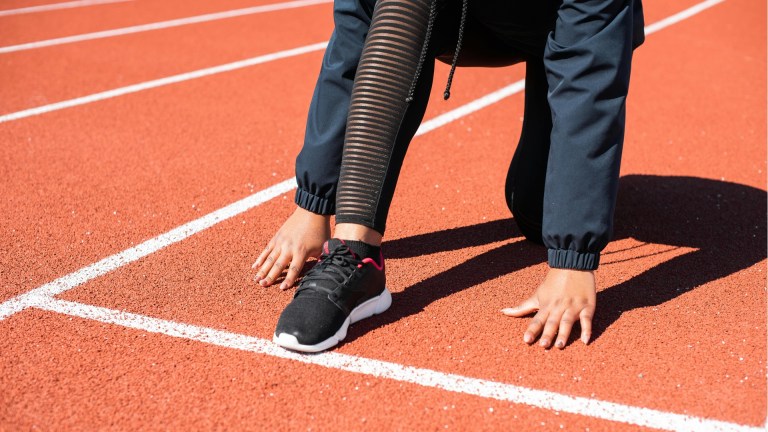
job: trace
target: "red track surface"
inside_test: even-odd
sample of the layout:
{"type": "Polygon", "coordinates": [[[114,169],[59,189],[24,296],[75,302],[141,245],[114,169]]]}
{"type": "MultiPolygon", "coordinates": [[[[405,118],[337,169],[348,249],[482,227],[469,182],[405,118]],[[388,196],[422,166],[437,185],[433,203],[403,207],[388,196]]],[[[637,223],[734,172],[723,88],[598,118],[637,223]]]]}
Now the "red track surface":
{"type": "MultiPolygon", "coordinates": [[[[562,352],[527,347],[520,340],[527,321],[505,318],[497,311],[528,296],[545,273],[544,250],[523,242],[504,207],[503,180],[521,125],[522,93],[419,137],[410,148],[393,206],[385,248],[394,303],[389,312],[352,327],[341,353],[542,390],[750,426],[764,425],[766,418],[766,84],[766,4],[756,0],[729,0],[650,36],[635,57],[615,240],[608,246],[599,273],[597,336],[589,347],[574,343],[562,352]]],[[[0,301],[5,301],[288,178],[301,143],[307,107],[321,56],[320,51],[0,124],[0,231],[0,301]]],[[[638,427],[343,371],[146,332],[30,308],[0,322],[0,429],[280,429],[503,429],[634,430],[638,427]]],[[[0,115],[127,85],[324,41],[333,27],[328,4],[0,55],[6,85],[0,88],[0,115]]],[[[62,294],[58,298],[267,339],[292,293],[260,288],[251,282],[250,263],[293,208],[291,192],[182,241],[62,294]]],[[[0,18],[2,46],[238,8],[267,2],[175,2],[140,1],[0,18]]],[[[521,67],[506,69],[460,69],[451,101],[431,104],[426,117],[432,118],[523,78],[521,67]]],[[[653,23],[696,3],[646,1],[647,23],[653,23]]],[[[447,68],[438,66],[437,83],[444,79],[447,68]]],[[[7,9],[40,3],[10,2],[7,9]]]]}

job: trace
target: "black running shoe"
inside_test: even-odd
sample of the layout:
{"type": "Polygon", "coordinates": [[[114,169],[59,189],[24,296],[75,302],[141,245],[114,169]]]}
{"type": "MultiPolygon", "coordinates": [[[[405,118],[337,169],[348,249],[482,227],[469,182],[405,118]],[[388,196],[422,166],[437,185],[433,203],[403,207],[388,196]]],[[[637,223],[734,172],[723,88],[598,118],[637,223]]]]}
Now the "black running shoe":
{"type": "Polygon", "coordinates": [[[359,259],[342,240],[330,239],[324,245],[320,260],[303,278],[293,299],[280,316],[273,339],[275,343],[285,348],[305,352],[319,352],[333,347],[345,338],[350,324],[387,310],[391,304],[391,296],[385,285],[384,263],[383,256],[379,257],[378,263],[371,258],[359,259]]]}

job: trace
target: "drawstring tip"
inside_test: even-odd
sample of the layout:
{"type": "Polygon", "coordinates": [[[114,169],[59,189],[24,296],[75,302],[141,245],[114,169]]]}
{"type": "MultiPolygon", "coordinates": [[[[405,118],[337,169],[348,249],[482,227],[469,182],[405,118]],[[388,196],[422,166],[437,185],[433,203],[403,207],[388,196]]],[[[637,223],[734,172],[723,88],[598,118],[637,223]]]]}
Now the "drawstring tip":
{"type": "Polygon", "coordinates": [[[445,91],[443,96],[444,98],[444,100],[448,100],[450,97],[450,93],[449,91],[445,91]]]}
{"type": "Polygon", "coordinates": [[[405,101],[407,103],[411,103],[413,101],[413,97],[410,97],[410,96],[406,98],[405,101]]]}

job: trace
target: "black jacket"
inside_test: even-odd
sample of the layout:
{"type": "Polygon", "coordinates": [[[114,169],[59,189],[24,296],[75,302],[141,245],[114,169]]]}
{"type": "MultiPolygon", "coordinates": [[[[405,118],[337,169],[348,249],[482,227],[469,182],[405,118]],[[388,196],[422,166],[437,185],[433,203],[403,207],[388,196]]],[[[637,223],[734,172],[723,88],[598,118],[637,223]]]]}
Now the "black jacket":
{"type": "MultiPolygon", "coordinates": [[[[565,0],[554,4],[558,16],[548,29],[543,55],[549,89],[548,99],[552,115],[551,143],[544,194],[542,240],[549,250],[549,264],[554,268],[597,269],[600,253],[611,238],[624,131],[625,111],[633,49],[644,41],[642,6],[640,0],[565,0]]],[[[304,145],[296,161],[297,192],[296,204],[318,214],[333,214],[347,115],[354,77],[371,21],[375,0],[334,0],[335,30],[329,42],[310,107],[304,145]]],[[[471,8],[488,0],[475,0],[471,8]]]]}

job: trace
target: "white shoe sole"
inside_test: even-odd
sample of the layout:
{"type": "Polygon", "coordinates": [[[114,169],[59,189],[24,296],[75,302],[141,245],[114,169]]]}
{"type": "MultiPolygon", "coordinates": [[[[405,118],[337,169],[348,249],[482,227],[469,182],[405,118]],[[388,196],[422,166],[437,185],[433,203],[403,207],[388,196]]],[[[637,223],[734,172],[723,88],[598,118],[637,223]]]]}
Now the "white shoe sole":
{"type": "Polygon", "coordinates": [[[281,347],[297,351],[314,353],[326,350],[336,345],[346,337],[349,325],[361,320],[386,311],[390,306],[392,301],[390,292],[385,288],[383,292],[378,296],[370,299],[353,309],[338,331],[333,336],[315,345],[307,345],[299,343],[296,337],[287,333],[275,334],[272,341],[281,347]]]}

